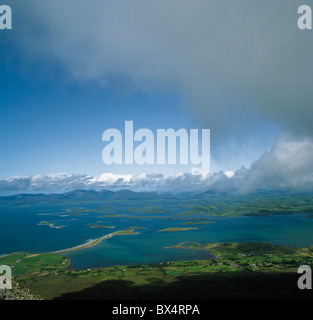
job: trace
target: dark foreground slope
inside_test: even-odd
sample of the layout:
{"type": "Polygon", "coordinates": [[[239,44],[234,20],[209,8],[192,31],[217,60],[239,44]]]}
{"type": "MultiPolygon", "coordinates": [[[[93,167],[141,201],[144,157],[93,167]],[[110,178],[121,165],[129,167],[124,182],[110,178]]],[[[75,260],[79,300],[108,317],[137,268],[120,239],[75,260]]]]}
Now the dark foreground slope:
{"type": "Polygon", "coordinates": [[[0,290],[0,300],[44,300],[46,299],[39,294],[28,288],[27,288],[13,280],[12,281],[12,289],[6,289],[0,290]]]}
{"type": "Polygon", "coordinates": [[[53,299],[60,300],[165,300],[186,300],[190,301],[197,300],[299,300],[309,300],[313,298],[312,290],[299,290],[297,286],[297,274],[289,272],[276,273],[252,272],[231,272],[227,273],[216,273],[196,275],[189,275],[177,277],[175,281],[170,283],[156,279],[149,284],[143,285],[138,285],[131,281],[119,280],[111,280],[101,282],[93,286],[80,291],[65,293],[53,299]]]}

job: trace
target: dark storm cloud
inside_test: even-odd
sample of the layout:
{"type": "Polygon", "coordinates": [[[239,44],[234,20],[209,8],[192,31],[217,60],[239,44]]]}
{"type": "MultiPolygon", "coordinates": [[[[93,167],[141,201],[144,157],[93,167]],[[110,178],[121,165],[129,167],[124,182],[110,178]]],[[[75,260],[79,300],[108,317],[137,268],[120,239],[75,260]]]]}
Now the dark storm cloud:
{"type": "MultiPolygon", "coordinates": [[[[240,137],[254,132],[258,119],[278,124],[285,130],[312,134],[312,106],[313,100],[311,91],[313,80],[313,34],[308,31],[300,31],[297,27],[297,7],[303,3],[297,0],[209,0],[173,0],[169,1],[161,0],[106,1],[58,0],[52,1],[27,0],[16,5],[19,19],[24,23],[21,37],[17,39],[32,57],[58,61],[76,78],[82,80],[95,80],[101,85],[108,85],[115,77],[126,77],[136,88],[150,90],[156,86],[179,91],[186,99],[186,105],[209,127],[219,134],[232,134],[240,137]]],[[[262,125],[257,128],[262,131],[262,125]]]]}

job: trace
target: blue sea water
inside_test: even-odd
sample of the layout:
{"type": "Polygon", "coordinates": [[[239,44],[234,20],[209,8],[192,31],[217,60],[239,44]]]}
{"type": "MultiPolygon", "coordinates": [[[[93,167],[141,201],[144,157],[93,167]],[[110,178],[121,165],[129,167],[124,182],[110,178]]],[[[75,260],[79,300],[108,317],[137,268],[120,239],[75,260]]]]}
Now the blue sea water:
{"type": "Polygon", "coordinates": [[[91,212],[82,212],[82,215],[69,215],[65,213],[74,206],[70,204],[50,205],[45,204],[23,205],[0,205],[0,255],[15,252],[27,252],[42,253],[70,248],[84,243],[91,239],[95,239],[119,230],[123,230],[129,227],[142,227],[137,235],[115,236],[105,240],[93,247],[64,254],[72,259],[72,267],[80,269],[113,265],[146,264],[166,261],[199,259],[212,257],[206,252],[202,251],[165,248],[186,241],[201,243],[264,241],[275,244],[302,247],[313,243],[313,219],[303,214],[290,214],[266,216],[214,217],[207,218],[212,223],[195,225],[180,225],[188,220],[181,217],[177,219],[172,219],[179,210],[173,206],[171,214],[161,213],[147,213],[138,218],[139,214],[127,211],[127,207],[120,206],[124,215],[117,217],[98,217],[106,213],[98,211],[100,204],[83,204],[91,212]],[[199,229],[177,232],[158,232],[159,230],[170,227],[194,227],[199,229]],[[115,226],[115,229],[101,229],[91,228],[88,224],[98,222],[104,225],[115,226]],[[45,225],[39,225],[42,220],[63,227],[58,229],[45,225]],[[157,216],[162,218],[144,218],[147,216],[157,216]]]}

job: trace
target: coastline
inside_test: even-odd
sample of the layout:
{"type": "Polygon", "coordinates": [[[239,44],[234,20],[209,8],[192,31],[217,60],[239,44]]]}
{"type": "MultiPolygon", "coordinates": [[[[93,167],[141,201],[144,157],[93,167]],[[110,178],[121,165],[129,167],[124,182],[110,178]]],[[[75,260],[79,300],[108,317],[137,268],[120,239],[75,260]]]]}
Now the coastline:
{"type": "Polygon", "coordinates": [[[96,239],[90,240],[87,241],[87,242],[80,245],[74,247],[56,251],[47,252],[47,254],[59,254],[74,251],[85,249],[90,247],[94,246],[102,241],[102,240],[107,239],[112,237],[116,232],[114,232],[96,239]]]}
{"type": "MultiPolygon", "coordinates": [[[[133,228],[129,230],[124,230],[116,231],[96,239],[91,239],[84,243],[77,246],[60,250],[47,252],[35,253],[31,253],[33,254],[31,255],[50,254],[61,254],[69,252],[81,250],[89,248],[96,245],[101,242],[101,241],[112,237],[115,235],[134,235],[138,234],[138,232],[134,232],[135,228],[133,228]]],[[[9,256],[13,254],[26,253],[30,253],[32,252],[11,252],[13,253],[4,254],[0,254],[0,258],[5,258],[3,257],[9,256]]]]}
{"type": "Polygon", "coordinates": [[[102,241],[102,240],[110,238],[116,233],[119,231],[112,233],[96,239],[93,239],[89,240],[86,242],[77,246],[65,249],[54,251],[37,253],[25,252],[22,251],[18,252],[14,252],[6,254],[2,254],[1,253],[0,258],[3,258],[9,256],[13,254],[30,253],[31,253],[32,257],[33,255],[48,254],[60,254],[73,251],[85,249],[90,247],[94,246],[102,241]]]}

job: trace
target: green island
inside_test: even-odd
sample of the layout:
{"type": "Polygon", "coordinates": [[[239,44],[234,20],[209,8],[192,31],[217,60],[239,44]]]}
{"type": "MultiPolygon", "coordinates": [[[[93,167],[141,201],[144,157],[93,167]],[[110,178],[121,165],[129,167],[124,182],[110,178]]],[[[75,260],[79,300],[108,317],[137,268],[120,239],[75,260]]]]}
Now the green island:
{"type": "Polygon", "coordinates": [[[206,224],[213,223],[215,222],[207,221],[188,221],[181,224],[184,225],[191,225],[206,224]]]}
{"type": "Polygon", "coordinates": [[[134,231],[134,229],[125,229],[127,230],[118,231],[113,234],[116,235],[136,235],[140,233],[134,231]]]}
{"type": "MultiPolygon", "coordinates": [[[[72,268],[70,259],[56,253],[37,254],[27,253],[15,253],[0,258],[0,264],[11,265],[13,273],[14,280],[42,295],[47,299],[104,299],[108,300],[123,299],[157,299],[161,294],[164,299],[196,299],[278,299],[290,298],[312,299],[312,294],[310,290],[298,290],[297,285],[297,268],[302,264],[313,266],[313,245],[303,248],[296,248],[261,242],[237,243],[220,243],[202,244],[195,242],[184,242],[168,248],[182,249],[205,250],[212,254],[212,259],[187,261],[170,261],[145,265],[124,265],[82,270],[76,270],[72,268]]],[[[130,234],[123,230],[119,234],[130,234]]]]}
{"type": "Polygon", "coordinates": [[[158,230],[158,232],[175,232],[186,231],[198,229],[199,228],[193,227],[184,228],[178,227],[174,227],[170,228],[166,228],[161,230],[158,230]]]}
{"type": "Polygon", "coordinates": [[[126,209],[121,210],[118,212],[125,213],[132,213],[149,214],[162,214],[171,213],[171,210],[167,209],[164,209],[162,206],[158,205],[154,205],[152,206],[134,207],[130,207],[126,209]]]}
{"type": "Polygon", "coordinates": [[[45,221],[42,221],[37,224],[39,225],[46,225],[52,228],[59,229],[66,227],[62,225],[56,225],[56,224],[45,221]]]}
{"type": "Polygon", "coordinates": [[[128,230],[132,230],[130,229],[135,230],[138,229],[136,230],[142,229],[146,229],[143,227],[129,227],[125,229],[128,230]]]}
{"type": "Polygon", "coordinates": [[[86,224],[91,228],[98,229],[105,228],[103,229],[108,228],[117,228],[114,226],[101,225],[98,221],[98,223],[90,223],[86,224]]]}

